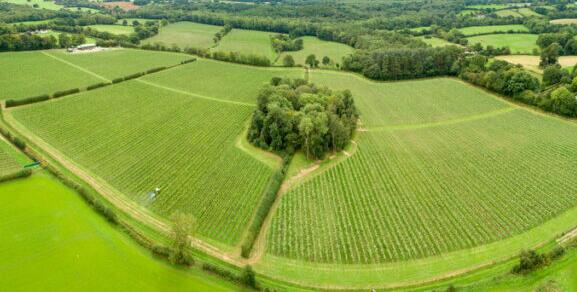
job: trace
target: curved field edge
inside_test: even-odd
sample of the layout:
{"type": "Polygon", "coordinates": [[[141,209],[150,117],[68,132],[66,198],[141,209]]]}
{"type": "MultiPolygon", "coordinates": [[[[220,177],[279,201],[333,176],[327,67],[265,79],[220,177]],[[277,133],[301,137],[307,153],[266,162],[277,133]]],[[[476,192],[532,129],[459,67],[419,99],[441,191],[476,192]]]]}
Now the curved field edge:
{"type": "Polygon", "coordinates": [[[310,263],[278,257],[267,254],[255,266],[256,271],[272,278],[309,287],[325,289],[349,289],[396,288],[423,285],[469,273],[507,260],[517,256],[520,250],[533,247],[539,247],[560,236],[565,232],[577,226],[577,206],[553,219],[525,233],[500,241],[466,250],[462,250],[424,259],[384,264],[351,265],[335,264],[320,264],[310,263]]]}

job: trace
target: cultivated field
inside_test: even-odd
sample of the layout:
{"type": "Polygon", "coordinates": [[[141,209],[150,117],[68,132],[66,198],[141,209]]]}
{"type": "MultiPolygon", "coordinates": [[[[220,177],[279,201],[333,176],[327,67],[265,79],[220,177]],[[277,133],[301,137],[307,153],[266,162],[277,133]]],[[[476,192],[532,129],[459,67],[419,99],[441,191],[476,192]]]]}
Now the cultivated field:
{"type": "Polygon", "coordinates": [[[39,8],[43,9],[54,10],[59,10],[63,8],[64,6],[56,4],[54,1],[34,0],[5,0],[1,1],[4,2],[22,5],[26,5],[31,7],[35,4],[37,4],[39,8]]]}
{"type": "Polygon", "coordinates": [[[3,139],[5,138],[0,137],[0,176],[14,173],[23,168],[17,159],[17,155],[15,155],[17,152],[8,142],[3,139]]]}
{"type": "Polygon", "coordinates": [[[550,23],[555,24],[562,25],[566,25],[577,24],[577,19],[554,19],[556,20],[551,20],[550,23]]]}
{"type": "Polygon", "coordinates": [[[199,48],[209,48],[215,45],[215,44],[213,39],[216,33],[223,28],[219,26],[208,25],[191,22],[176,22],[178,23],[173,23],[161,28],[160,33],[144,41],[144,43],[161,43],[167,46],[171,46],[174,44],[182,48],[190,47],[199,48]]]}
{"type": "Polygon", "coordinates": [[[29,178],[0,184],[0,232],[3,236],[0,242],[0,248],[3,252],[0,268],[2,275],[0,279],[0,289],[4,291],[62,291],[63,289],[73,291],[157,291],[161,290],[182,291],[238,291],[238,288],[219,279],[197,270],[184,271],[173,267],[151,255],[149,251],[143,249],[87,206],[77,193],[64,186],[45,173],[38,173],[29,178]]]}
{"type": "Polygon", "coordinates": [[[329,57],[335,64],[340,64],[343,57],[353,53],[354,49],[347,45],[339,43],[326,41],[321,40],[315,37],[305,36],[307,37],[302,37],[303,41],[303,49],[298,51],[290,52],[283,52],[278,59],[277,63],[282,65],[283,57],[286,55],[292,55],[296,64],[304,65],[307,56],[314,54],[319,61],[325,56],[329,57]]]}
{"type": "MultiPolygon", "coordinates": [[[[527,55],[507,55],[505,56],[495,56],[496,59],[504,60],[511,63],[515,64],[519,64],[523,66],[532,71],[540,73],[543,71],[539,68],[540,58],[539,56],[527,55]]],[[[577,56],[560,56],[558,60],[559,63],[562,67],[567,68],[575,66],[577,63],[577,56]]]]}
{"type": "MultiPolygon", "coordinates": [[[[245,66],[229,65],[219,67],[222,63],[211,61],[199,61],[137,80],[23,108],[16,108],[10,112],[15,119],[33,133],[91,174],[109,184],[127,197],[166,218],[176,211],[190,212],[197,218],[199,236],[227,247],[238,243],[260,199],[261,194],[278,162],[265,163],[237,147],[253,108],[254,97],[259,87],[273,76],[283,76],[283,69],[257,70],[245,66]],[[158,197],[151,199],[147,194],[158,186],[163,190],[158,197]],[[213,71],[219,72],[219,79],[206,78],[213,71]],[[218,90],[209,92],[209,79],[218,90]],[[244,75],[252,78],[237,79],[244,75]]],[[[297,73],[302,76],[302,70],[284,70],[297,73]]]]}
{"type": "Polygon", "coordinates": [[[478,26],[464,27],[459,29],[465,36],[469,36],[483,34],[497,33],[516,32],[529,32],[529,30],[526,26],[522,25],[496,25],[494,26],[478,26]]]}
{"type": "Polygon", "coordinates": [[[182,54],[169,54],[160,52],[123,49],[121,50],[109,50],[95,53],[77,54],[69,54],[62,50],[7,53],[0,53],[0,59],[3,69],[0,73],[0,99],[16,99],[45,94],[51,94],[57,91],[86,86],[143,71],[157,67],[175,65],[192,57],[182,54]]]}
{"type": "Polygon", "coordinates": [[[134,30],[132,26],[115,25],[90,25],[86,27],[88,27],[98,31],[104,32],[108,32],[113,34],[122,35],[127,35],[134,32],[134,30]]]}
{"type": "Polygon", "coordinates": [[[276,59],[276,54],[273,50],[270,35],[274,33],[250,30],[234,29],[228,33],[213,50],[228,52],[236,52],[244,54],[253,54],[267,57],[272,61],[276,59]]]}
{"type": "Polygon", "coordinates": [[[496,48],[505,47],[509,47],[512,54],[531,54],[533,51],[533,49],[538,49],[536,42],[539,35],[533,34],[491,34],[487,35],[474,36],[467,38],[470,45],[480,43],[484,46],[491,45],[496,48]]]}

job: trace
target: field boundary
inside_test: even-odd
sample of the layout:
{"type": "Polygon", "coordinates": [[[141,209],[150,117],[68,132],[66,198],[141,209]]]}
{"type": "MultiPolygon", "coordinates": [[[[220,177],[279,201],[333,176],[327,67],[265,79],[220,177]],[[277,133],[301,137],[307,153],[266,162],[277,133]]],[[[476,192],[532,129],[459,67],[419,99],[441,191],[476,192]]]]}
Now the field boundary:
{"type": "Polygon", "coordinates": [[[49,57],[61,62],[76,69],[93,76],[106,82],[110,82],[112,81],[108,79],[89,70],[82,67],[69,62],[65,60],[48,53],[45,51],[41,51],[42,54],[49,57]]]}

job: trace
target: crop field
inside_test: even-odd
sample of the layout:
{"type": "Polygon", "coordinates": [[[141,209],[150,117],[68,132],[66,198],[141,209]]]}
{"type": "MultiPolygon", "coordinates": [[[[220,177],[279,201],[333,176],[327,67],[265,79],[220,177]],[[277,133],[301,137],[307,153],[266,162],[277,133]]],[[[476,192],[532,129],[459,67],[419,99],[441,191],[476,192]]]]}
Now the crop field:
{"type": "Polygon", "coordinates": [[[16,99],[45,94],[51,94],[57,91],[78,87],[84,87],[89,85],[143,71],[157,67],[175,65],[192,57],[182,54],[168,54],[160,52],[124,49],[118,50],[114,49],[95,53],[79,54],[69,54],[62,50],[28,52],[0,53],[0,59],[3,69],[0,73],[0,99],[16,99]],[[51,78],[47,78],[48,74],[52,74],[51,78]]]}
{"type": "Polygon", "coordinates": [[[272,77],[304,78],[304,71],[300,69],[268,68],[250,67],[215,61],[211,60],[199,59],[191,65],[184,66],[150,75],[144,76],[142,80],[158,84],[169,84],[171,88],[182,91],[191,92],[198,95],[217,98],[229,101],[254,104],[259,91],[262,85],[269,83],[272,77]],[[221,78],[206,78],[209,76],[221,76],[221,78]]]}
{"type": "Polygon", "coordinates": [[[4,2],[22,5],[26,5],[31,7],[35,4],[37,4],[39,8],[43,9],[52,10],[59,10],[64,7],[64,6],[56,4],[54,1],[34,0],[29,0],[31,1],[25,0],[4,0],[1,2],[4,2]]]}
{"type": "MultiPolygon", "coordinates": [[[[527,55],[507,55],[503,56],[495,56],[496,59],[504,60],[511,63],[521,65],[530,70],[536,72],[541,73],[543,69],[539,68],[540,58],[539,56],[527,55]]],[[[577,63],[577,56],[560,56],[558,59],[559,64],[564,68],[569,68],[575,66],[577,63]]]]}
{"type": "Polygon", "coordinates": [[[11,174],[16,172],[22,168],[22,166],[19,162],[15,157],[14,153],[16,152],[15,149],[10,149],[13,147],[6,141],[0,137],[0,177],[7,174],[11,174]]]}
{"type": "Polygon", "coordinates": [[[273,33],[267,32],[249,30],[233,29],[225,36],[213,50],[228,52],[236,52],[244,54],[253,54],[267,57],[272,61],[276,59],[276,54],[273,49],[270,37],[273,33]]]}
{"type": "Polygon", "coordinates": [[[512,54],[531,54],[533,51],[533,49],[539,49],[536,43],[538,35],[534,34],[491,34],[487,35],[474,36],[467,38],[470,44],[480,43],[484,46],[492,45],[496,48],[505,47],[509,47],[512,54]]]}
{"type": "Polygon", "coordinates": [[[58,60],[52,58],[41,52],[13,52],[8,53],[0,53],[0,61],[3,70],[0,71],[0,100],[12,98],[17,99],[43,94],[52,93],[59,90],[68,89],[72,87],[81,87],[96,83],[101,82],[99,78],[92,76],[81,71],[58,60]],[[56,78],[47,78],[48,75],[56,75],[56,78]]]}
{"type": "Polygon", "coordinates": [[[555,19],[550,21],[551,24],[566,25],[577,24],[577,19],[555,19]]]}
{"type": "Polygon", "coordinates": [[[73,161],[107,182],[131,199],[149,208],[159,215],[168,217],[176,211],[190,212],[198,219],[198,231],[200,235],[231,245],[237,243],[248,221],[273,170],[234,146],[243,129],[253,107],[195,98],[139,82],[133,81],[71,97],[14,110],[14,117],[39,137],[56,148],[73,161]],[[147,193],[161,186],[162,194],[153,199],[149,198],[147,193]]]}
{"type": "Polygon", "coordinates": [[[164,27],[162,27],[159,33],[151,38],[145,40],[144,43],[161,43],[167,46],[171,46],[174,44],[181,48],[191,47],[198,48],[209,48],[215,45],[214,40],[213,39],[216,33],[222,29],[223,27],[190,22],[178,22],[176,23],[172,23],[164,27]]]}
{"type": "Polygon", "coordinates": [[[324,41],[314,37],[307,36],[302,38],[303,40],[303,49],[298,51],[288,52],[283,52],[278,59],[277,63],[282,65],[282,60],[285,55],[292,55],[296,64],[304,65],[307,55],[314,54],[319,61],[325,56],[329,57],[335,64],[340,64],[343,57],[353,53],[354,49],[347,45],[335,42],[324,41]]]}
{"type": "Polygon", "coordinates": [[[113,34],[122,35],[127,35],[134,32],[134,28],[132,26],[114,25],[90,25],[86,27],[88,27],[98,31],[104,32],[108,32],[113,34]]]}
{"type": "Polygon", "coordinates": [[[440,38],[435,37],[431,37],[427,38],[422,36],[417,38],[421,39],[424,42],[434,47],[441,47],[451,45],[459,46],[458,44],[452,43],[440,38]]]}
{"type": "Polygon", "coordinates": [[[0,247],[3,252],[1,264],[0,290],[5,291],[155,291],[163,290],[180,291],[239,291],[236,287],[210,275],[193,269],[184,270],[175,268],[154,257],[98,215],[73,191],[65,187],[47,174],[42,172],[28,178],[0,184],[0,232],[2,236],[0,247]]]}
{"type": "Polygon", "coordinates": [[[522,25],[496,25],[494,26],[478,26],[464,27],[459,29],[465,36],[469,36],[483,34],[497,33],[516,32],[529,32],[529,30],[526,26],[522,25]]]}
{"type": "MultiPolygon", "coordinates": [[[[543,223],[577,204],[577,174],[571,171],[577,160],[577,134],[575,125],[539,115],[504,103],[479,90],[450,79],[389,83],[406,88],[390,97],[412,104],[413,114],[419,121],[383,121],[380,116],[388,116],[388,112],[369,111],[363,106],[365,97],[357,88],[363,88],[363,82],[351,89],[359,102],[359,108],[365,120],[382,120],[381,124],[369,123],[359,135],[356,152],[349,158],[293,186],[283,197],[279,208],[273,219],[268,236],[268,252],[276,256],[317,263],[373,264],[423,258],[473,247],[504,239],[528,230],[543,223]],[[456,111],[454,117],[432,122],[430,118],[421,114],[431,105],[423,102],[422,95],[415,94],[420,87],[425,96],[456,96],[454,103],[466,106],[469,116],[460,116],[464,112],[458,108],[444,108],[447,113],[456,111]],[[450,94],[446,90],[452,87],[459,92],[450,94]],[[445,84],[436,88],[430,86],[436,82],[445,84]]],[[[336,85],[337,81],[317,79],[316,83],[336,85]]],[[[436,112],[443,108],[442,103],[436,103],[439,108],[431,111],[436,112]]]]}

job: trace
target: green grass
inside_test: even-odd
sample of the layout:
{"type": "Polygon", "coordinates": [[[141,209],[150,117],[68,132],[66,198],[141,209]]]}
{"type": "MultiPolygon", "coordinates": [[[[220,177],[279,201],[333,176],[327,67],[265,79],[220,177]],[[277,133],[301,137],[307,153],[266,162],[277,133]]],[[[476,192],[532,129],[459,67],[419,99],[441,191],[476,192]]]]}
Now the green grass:
{"type": "Polygon", "coordinates": [[[577,19],[573,18],[569,18],[565,19],[559,19],[551,20],[550,23],[553,24],[562,25],[566,25],[577,24],[577,19]]]}
{"type": "Polygon", "coordinates": [[[431,28],[430,26],[423,26],[421,27],[417,27],[409,29],[410,31],[417,32],[421,32],[427,30],[431,28]]]}
{"type": "Polygon", "coordinates": [[[484,4],[486,5],[480,4],[482,5],[471,5],[466,7],[466,8],[473,9],[493,9],[498,10],[508,8],[509,6],[505,4],[484,4]]]}
{"type": "Polygon", "coordinates": [[[303,78],[305,72],[301,69],[267,68],[257,68],[203,59],[199,59],[193,65],[182,66],[175,69],[162,72],[153,75],[145,76],[143,80],[159,84],[168,85],[172,88],[187,92],[192,92],[199,95],[213,97],[225,100],[254,104],[259,91],[262,86],[270,82],[271,78],[278,77],[303,78]],[[218,75],[218,79],[213,77],[218,75]]]}
{"type": "Polygon", "coordinates": [[[463,9],[465,10],[461,10],[457,15],[462,16],[473,15],[479,13],[479,11],[478,10],[468,9],[463,9]]]}
{"type": "Polygon", "coordinates": [[[113,34],[122,35],[126,35],[130,34],[134,32],[134,28],[132,26],[114,25],[90,25],[86,27],[88,27],[101,32],[108,32],[113,34]]]}
{"type": "Polygon", "coordinates": [[[49,23],[53,21],[52,19],[48,19],[46,20],[30,21],[14,22],[9,24],[17,25],[21,24],[26,25],[36,25],[49,23]]]}
{"type": "Polygon", "coordinates": [[[253,54],[267,57],[272,61],[276,59],[276,54],[273,49],[270,38],[271,32],[254,31],[250,30],[234,29],[227,34],[213,50],[228,52],[237,52],[243,54],[253,54]]]}
{"type": "Polygon", "coordinates": [[[3,236],[0,242],[0,249],[4,251],[0,265],[0,290],[9,291],[60,291],[64,290],[89,291],[156,291],[160,290],[181,291],[238,291],[238,288],[219,279],[195,269],[189,270],[176,269],[150,255],[149,251],[143,249],[109,224],[86,205],[78,195],[62,185],[45,173],[38,173],[29,178],[0,184],[0,232],[3,236]]]}
{"type": "Polygon", "coordinates": [[[4,2],[22,5],[26,5],[31,7],[35,4],[38,4],[39,8],[40,9],[55,10],[59,10],[64,7],[64,6],[56,4],[52,1],[36,0],[29,0],[31,1],[25,0],[4,0],[1,2],[4,2]]]}
{"type": "Polygon", "coordinates": [[[480,43],[484,46],[492,45],[496,48],[503,47],[508,47],[511,49],[511,53],[516,54],[531,54],[534,48],[538,49],[536,42],[538,35],[534,34],[491,34],[485,35],[471,37],[467,38],[470,45],[480,43]]]}
{"type": "Polygon", "coordinates": [[[92,8],[82,7],[67,7],[63,9],[75,12],[79,12],[94,13],[99,13],[100,11],[100,10],[92,8]]]}
{"type": "Polygon", "coordinates": [[[302,37],[303,41],[303,49],[298,51],[290,52],[283,52],[278,59],[277,64],[282,65],[284,55],[292,55],[296,64],[304,65],[307,56],[313,53],[320,62],[324,56],[328,56],[332,60],[334,64],[328,66],[333,67],[338,63],[338,64],[342,63],[342,58],[345,56],[353,53],[354,49],[347,45],[339,43],[326,41],[321,40],[315,37],[305,36],[307,37],[302,37]]]}
{"type": "Polygon", "coordinates": [[[77,54],[70,54],[62,50],[0,53],[0,59],[3,69],[0,73],[0,100],[13,98],[14,99],[22,98],[44,94],[51,94],[57,91],[78,87],[83,87],[100,82],[105,79],[109,80],[156,67],[174,65],[192,57],[182,54],[169,54],[160,52],[124,49],[114,49],[95,53],[77,54]]]}
{"type": "Polygon", "coordinates": [[[480,26],[464,27],[459,29],[465,36],[469,36],[473,35],[493,33],[504,33],[512,31],[515,32],[529,32],[528,28],[523,25],[497,25],[493,26],[480,26]]]}
{"type": "Polygon", "coordinates": [[[171,46],[174,44],[181,48],[191,47],[198,48],[209,48],[215,45],[214,40],[213,39],[216,33],[220,31],[223,28],[219,26],[208,25],[190,22],[176,22],[178,23],[173,23],[161,28],[160,33],[144,41],[144,43],[161,43],[167,46],[171,46]]]}
{"type": "Polygon", "coordinates": [[[141,24],[145,24],[146,22],[151,21],[155,22],[159,21],[158,19],[154,19],[136,18],[125,18],[121,19],[118,19],[117,23],[115,24],[119,25],[123,25],[122,24],[125,19],[127,22],[127,26],[133,26],[133,21],[137,21],[141,24]]]}
{"type": "Polygon", "coordinates": [[[442,47],[450,45],[460,46],[458,44],[452,43],[440,38],[435,37],[431,37],[427,38],[423,36],[419,37],[416,37],[422,40],[424,42],[434,47],[442,47]]]}
{"type": "Polygon", "coordinates": [[[357,85],[343,84],[344,79],[327,78],[317,73],[311,79],[318,84],[351,88],[363,120],[378,121],[363,125],[367,132],[358,133],[358,148],[352,156],[321,172],[316,173],[291,188],[283,197],[268,234],[268,255],[259,265],[259,271],[285,279],[293,277],[299,283],[335,285],[342,287],[368,287],[424,280],[450,272],[514,255],[521,249],[549,239],[574,225],[577,212],[563,213],[573,207],[577,198],[577,175],[571,170],[577,156],[577,132],[574,124],[536,114],[505,103],[480,90],[451,79],[439,79],[391,83],[373,83],[356,79],[357,85]],[[399,102],[411,103],[414,110],[397,110],[382,106],[365,107],[366,99],[379,94],[384,101],[387,95],[399,102]],[[400,119],[390,118],[391,112],[399,112],[400,119]],[[453,113],[438,120],[437,113],[453,113]],[[431,109],[430,116],[422,114],[425,108],[431,109]],[[396,85],[406,90],[391,90],[396,85]],[[416,88],[422,88],[420,96],[416,88]],[[416,117],[411,120],[404,116],[416,117]]]}

